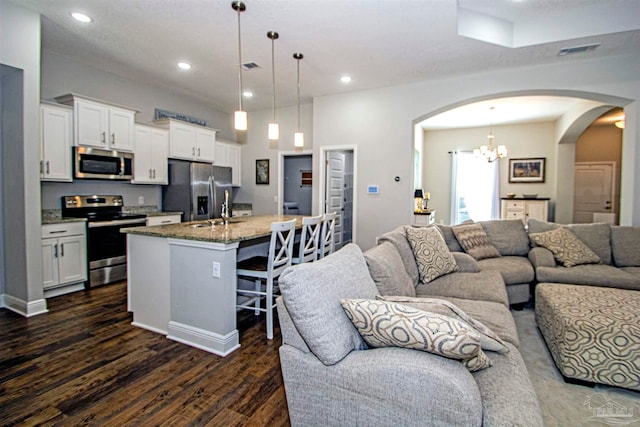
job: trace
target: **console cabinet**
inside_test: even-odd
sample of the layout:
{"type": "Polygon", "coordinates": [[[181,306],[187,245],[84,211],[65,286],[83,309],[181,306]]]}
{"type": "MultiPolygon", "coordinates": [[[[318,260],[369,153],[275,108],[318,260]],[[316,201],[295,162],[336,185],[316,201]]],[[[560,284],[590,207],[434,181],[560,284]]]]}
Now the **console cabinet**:
{"type": "Polygon", "coordinates": [[[135,129],[135,110],[128,107],[119,106],[90,98],[72,94],[56,97],[57,101],[63,104],[72,105],[74,109],[74,145],[130,152],[134,151],[135,129]]]}
{"type": "Polygon", "coordinates": [[[543,221],[548,221],[549,199],[511,199],[503,198],[501,201],[501,219],[520,219],[526,224],[527,220],[531,218],[543,221]]]}
{"type": "Polygon", "coordinates": [[[60,105],[43,103],[40,107],[41,132],[40,137],[41,150],[40,151],[40,177],[42,181],[51,181],[72,182],[72,159],[71,155],[72,137],[72,118],[73,110],[68,107],[60,105]]]}
{"type": "Polygon", "coordinates": [[[151,126],[141,125],[137,124],[135,136],[134,169],[134,177],[132,181],[133,184],[168,184],[168,144],[169,136],[167,130],[151,126]]]}
{"type": "Polygon", "coordinates": [[[85,222],[74,222],[54,224],[46,224],[42,226],[42,274],[43,290],[47,290],[75,283],[87,281],[87,262],[86,231],[85,222]]]}

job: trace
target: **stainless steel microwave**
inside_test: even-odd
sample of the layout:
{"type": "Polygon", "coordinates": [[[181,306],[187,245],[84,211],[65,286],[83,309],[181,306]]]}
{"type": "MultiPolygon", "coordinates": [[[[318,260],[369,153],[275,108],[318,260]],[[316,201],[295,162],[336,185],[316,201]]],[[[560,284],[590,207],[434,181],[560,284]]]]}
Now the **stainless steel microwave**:
{"type": "Polygon", "coordinates": [[[130,153],[86,147],[74,147],[74,177],[80,179],[100,179],[123,180],[131,180],[133,177],[133,154],[130,153]]]}

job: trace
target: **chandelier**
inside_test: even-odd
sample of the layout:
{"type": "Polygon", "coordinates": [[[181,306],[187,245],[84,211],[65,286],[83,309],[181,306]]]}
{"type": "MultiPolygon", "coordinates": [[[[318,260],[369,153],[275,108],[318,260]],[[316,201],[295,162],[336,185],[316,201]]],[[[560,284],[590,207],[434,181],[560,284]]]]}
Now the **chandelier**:
{"type": "Polygon", "coordinates": [[[487,145],[483,145],[479,148],[473,149],[473,153],[475,157],[480,158],[484,157],[488,162],[493,162],[500,159],[507,157],[507,149],[505,145],[495,145],[495,137],[492,132],[493,118],[493,112],[496,107],[490,107],[491,117],[489,128],[488,141],[487,145]]]}

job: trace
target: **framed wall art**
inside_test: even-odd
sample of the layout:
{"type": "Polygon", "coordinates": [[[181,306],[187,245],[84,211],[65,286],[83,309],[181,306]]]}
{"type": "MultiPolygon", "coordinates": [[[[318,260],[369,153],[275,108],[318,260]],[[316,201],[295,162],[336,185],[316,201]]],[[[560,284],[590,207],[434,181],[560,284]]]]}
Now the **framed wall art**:
{"type": "Polygon", "coordinates": [[[261,185],[269,185],[269,159],[257,159],[256,162],[256,184],[261,185]]]}
{"type": "Polygon", "coordinates": [[[509,183],[545,183],[545,164],[546,158],[523,158],[521,159],[509,159],[509,183]]]}

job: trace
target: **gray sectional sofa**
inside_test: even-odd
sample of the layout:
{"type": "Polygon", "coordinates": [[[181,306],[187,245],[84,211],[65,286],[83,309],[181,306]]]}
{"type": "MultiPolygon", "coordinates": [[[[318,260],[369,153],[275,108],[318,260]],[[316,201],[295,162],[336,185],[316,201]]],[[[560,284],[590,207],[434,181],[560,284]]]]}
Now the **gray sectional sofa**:
{"type": "Polygon", "coordinates": [[[501,273],[494,271],[465,271],[475,265],[461,254],[456,256],[459,270],[426,284],[414,284],[416,261],[397,233],[381,239],[380,244],[363,254],[357,246],[351,244],[318,262],[299,265],[286,270],[280,278],[281,297],[277,301],[282,340],[280,355],[290,419],[293,426],[348,426],[352,425],[401,426],[542,426],[543,422],[536,395],[518,348],[518,336],[501,273]],[[427,296],[436,297],[449,301],[492,330],[505,342],[508,353],[485,351],[493,366],[472,373],[459,361],[422,351],[398,347],[369,348],[341,306],[341,299],[375,299],[380,293],[390,295],[427,296]]]}
{"type": "MultiPolygon", "coordinates": [[[[598,256],[601,262],[578,265],[567,267],[557,263],[552,252],[544,247],[533,247],[529,254],[529,258],[535,269],[536,282],[543,282],[610,287],[625,289],[640,290],[640,227],[611,226],[605,223],[595,223],[591,224],[582,224],[562,225],[575,235],[598,256]]],[[[552,230],[562,226],[558,224],[534,220],[528,220],[529,233],[540,233],[552,230]]]]}

